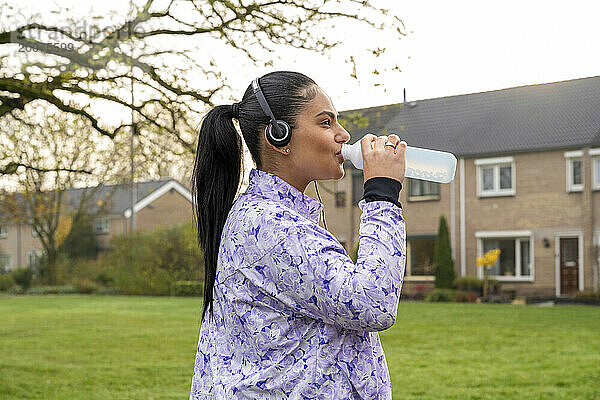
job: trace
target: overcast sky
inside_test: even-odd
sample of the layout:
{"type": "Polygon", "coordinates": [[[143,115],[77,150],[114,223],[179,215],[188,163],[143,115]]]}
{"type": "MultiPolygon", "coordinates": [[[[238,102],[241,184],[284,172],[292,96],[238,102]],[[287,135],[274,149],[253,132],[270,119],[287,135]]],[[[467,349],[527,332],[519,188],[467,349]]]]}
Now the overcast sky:
{"type": "MultiPolygon", "coordinates": [[[[402,88],[406,88],[408,101],[484,91],[600,75],[600,1],[586,0],[557,1],[521,0],[486,1],[462,0],[445,1],[439,0],[371,0],[375,5],[392,10],[404,21],[406,36],[400,40],[388,33],[373,31],[355,22],[323,27],[323,33],[335,39],[343,39],[343,43],[325,55],[289,48],[281,48],[271,67],[252,65],[241,53],[226,47],[201,41],[169,43],[167,47],[183,49],[203,60],[214,57],[217,67],[234,91],[221,93],[215,100],[216,104],[238,101],[253,78],[275,70],[294,70],[310,75],[329,95],[338,111],[403,102],[402,88]],[[350,77],[354,66],[348,61],[351,55],[356,59],[357,79],[350,77]],[[369,50],[386,47],[386,52],[376,59],[369,50]],[[375,69],[383,73],[377,76],[370,73],[375,69]],[[400,70],[392,69],[396,64],[400,70]]],[[[44,21],[64,17],[64,7],[69,7],[68,16],[75,17],[78,13],[84,20],[93,15],[110,15],[110,9],[124,17],[130,2],[121,0],[89,1],[58,0],[42,3],[23,3],[18,0],[7,0],[22,9],[39,14],[44,21]]],[[[126,118],[130,115],[102,105],[101,120],[126,118]]],[[[191,89],[207,89],[204,76],[189,76],[191,89]]],[[[133,0],[139,5],[144,0],[133,0]]]]}
{"type": "MultiPolygon", "coordinates": [[[[198,60],[214,57],[219,70],[233,89],[233,93],[223,92],[217,102],[238,101],[253,78],[274,70],[293,70],[306,73],[327,91],[338,111],[349,109],[402,102],[402,89],[406,88],[408,100],[414,100],[485,91],[523,85],[600,75],[600,0],[585,0],[557,1],[521,0],[485,1],[463,0],[444,1],[440,0],[371,0],[374,5],[390,9],[403,20],[408,35],[399,41],[388,32],[377,32],[356,23],[337,23],[336,27],[324,26],[323,33],[335,39],[343,39],[343,44],[323,55],[291,48],[281,48],[271,67],[254,66],[239,52],[215,43],[182,40],[177,43],[169,42],[167,47],[184,49],[191,54],[199,49],[198,60]],[[353,67],[348,59],[353,55],[357,65],[357,80],[350,76],[353,67]],[[375,58],[369,51],[378,47],[387,49],[381,57],[375,58]],[[383,73],[377,76],[370,73],[375,69],[383,73]],[[390,69],[397,64],[401,71],[390,69]]],[[[84,20],[93,15],[111,15],[110,10],[117,11],[117,18],[109,17],[107,22],[117,23],[129,9],[129,1],[119,0],[89,1],[55,0],[43,3],[23,3],[18,0],[6,0],[20,8],[40,15],[44,21],[60,18],[67,6],[69,17],[80,15],[84,20]],[[62,12],[52,14],[57,9],[62,12]]],[[[196,89],[206,89],[204,77],[189,76],[190,85],[196,89]]],[[[134,0],[136,4],[142,4],[144,0],[134,0]]],[[[167,0],[155,0],[159,4],[167,0]]]]}
{"type": "MultiPolygon", "coordinates": [[[[410,33],[406,38],[390,42],[378,35],[376,43],[368,40],[373,37],[360,32],[346,32],[348,39],[346,44],[332,52],[333,59],[289,49],[287,60],[276,62],[273,69],[287,69],[298,70],[310,76],[327,91],[338,111],[349,109],[402,102],[402,88],[406,88],[408,100],[414,100],[485,91],[537,83],[544,83],[600,75],[600,1],[584,0],[564,1],[510,0],[490,2],[465,0],[443,1],[399,1],[385,0],[376,3],[394,10],[402,19],[410,33]],[[372,48],[387,47],[385,65],[397,63],[403,72],[394,71],[382,80],[383,86],[375,87],[370,71],[378,66],[379,60],[375,60],[364,51],[357,56],[359,66],[358,81],[350,77],[352,66],[346,62],[347,55],[359,48],[372,48]]],[[[244,69],[233,70],[230,76],[230,85],[240,88],[237,100],[251,79],[269,70],[245,66],[244,69]]]]}
{"type": "Polygon", "coordinates": [[[408,101],[463,94],[600,75],[600,1],[584,0],[563,1],[509,0],[492,2],[467,0],[441,1],[426,0],[416,1],[402,1],[384,0],[374,3],[394,11],[401,17],[409,34],[401,40],[391,40],[384,34],[347,29],[340,32],[346,39],[344,43],[330,53],[328,57],[294,49],[281,49],[282,60],[275,60],[273,67],[267,69],[246,64],[223,64],[222,68],[232,88],[240,88],[231,97],[237,102],[252,79],[272,70],[296,70],[309,75],[329,94],[337,111],[402,102],[405,87],[408,101]],[[376,77],[369,72],[386,66],[388,70],[396,63],[402,71],[392,71],[383,76],[376,77]],[[352,67],[348,60],[350,54],[354,54],[358,67],[358,80],[351,77],[352,67]],[[375,59],[367,49],[386,47],[386,53],[379,59],[375,59]]]}

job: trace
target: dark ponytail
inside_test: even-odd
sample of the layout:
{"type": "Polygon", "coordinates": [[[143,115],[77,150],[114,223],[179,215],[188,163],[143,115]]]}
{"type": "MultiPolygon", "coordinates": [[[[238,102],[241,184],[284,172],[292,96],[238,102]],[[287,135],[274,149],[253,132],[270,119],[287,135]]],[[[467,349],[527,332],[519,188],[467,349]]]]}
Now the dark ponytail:
{"type": "MultiPolygon", "coordinates": [[[[224,225],[240,185],[240,176],[242,172],[242,142],[233,122],[234,117],[231,105],[220,105],[209,111],[204,118],[201,125],[192,179],[192,191],[194,214],[197,221],[199,242],[204,251],[205,271],[204,300],[202,316],[203,321],[207,308],[213,314],[212,302],[220,240],[224,225]]],[[[293,130],[296,126],[296,119],[310,100],[316,96],[318,87],[314,81],[305,75],[295,72],[280,71],[267,74],[259,79],[260,86],[276,118],[287,121],[293,130]]],[[[239,116],[237,117],[244,140],[258,169],[262,169],[261,136],[269,120],[262,110],[249,84],[238,107],[239,116]]]]}

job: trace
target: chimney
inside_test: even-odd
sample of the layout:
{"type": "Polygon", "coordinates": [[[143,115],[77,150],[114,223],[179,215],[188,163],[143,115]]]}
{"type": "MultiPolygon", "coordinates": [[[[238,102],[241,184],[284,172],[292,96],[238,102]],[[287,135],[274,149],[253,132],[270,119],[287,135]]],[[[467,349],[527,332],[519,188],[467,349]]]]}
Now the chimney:
{"type": "Polygon", "coordinates": [[[411,108],[414,108],[417,104],[417,102],[416,101],[412,101],[408,103],[407,104],[406,95],[406,88],[403,88],[403,105],[407,106],[411,108]]]}

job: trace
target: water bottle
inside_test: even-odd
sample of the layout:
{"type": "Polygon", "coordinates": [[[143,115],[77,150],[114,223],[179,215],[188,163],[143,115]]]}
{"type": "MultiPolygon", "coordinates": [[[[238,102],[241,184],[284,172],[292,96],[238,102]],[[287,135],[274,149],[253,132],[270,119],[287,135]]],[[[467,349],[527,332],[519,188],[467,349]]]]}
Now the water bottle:
{"type": "MultiPolygon", "coordinates": [[[[450,183],[454,178],[456,167],[456,158],[452,153],[407,146],[406,155],[406,162],[405,177],[410,178],[441,183],[450,183]]],[[[363,169],[363,161],[361,147],[361,142],[358,141],[352,145],[343,144],[341,154],[344,160],[350,160],[357,169],[363,169]]]]}

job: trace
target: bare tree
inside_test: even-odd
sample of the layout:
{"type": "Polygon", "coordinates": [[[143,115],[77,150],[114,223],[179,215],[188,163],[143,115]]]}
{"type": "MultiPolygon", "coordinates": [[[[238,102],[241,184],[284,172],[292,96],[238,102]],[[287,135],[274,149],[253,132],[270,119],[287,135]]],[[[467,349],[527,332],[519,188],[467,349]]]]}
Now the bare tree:
{"type": "Polygon", "coordinates": [[[34,116],[25,119],[11,118],[4,121],[10,129],[0,139],[0,159],[6,160],[11,175],[4,177],[3,182],[12,190],[2,192],[0,196],[0,209],[4,221],[30,226],[42,245],[45,255],[44,274],[50,284],[55,283],[55,264],[61,242],[69,232],[72,222],[81,217],[102,213],[109,207],[111,192],[103,195],[103,201],[98,201],[98,191],[103,187],[97,183],[120,182],[128,173],[128,140],[123,134],[110,139],[94,131],[87,120],[76,115],[64,115],[57,110],[53,111],[43,104],[37,104],[35,115],[44,115],[43,119],[36,121],[34,116]],[[86,186],[79,191],[77,198],[69,198],[67,189],[86,186]]]}
{"type": "MultiPolygon", "coordinates": [[[[141,147],[154,152],[167,151],[176,157],[195,152],[195,127],[206,107],[214,105],[214,98],[229,87],[211,55],[210,46],[216,41],[235,49],[247,60],[260,62],[252,48],[271,53],[278,44],[324,53],[339,43],[318,34],[323,26],[332,26],[339,19],[355,21],[357,29],[385,29],[399,38],[405,36],[403,22],[387,10],[375,7],[365,0],[261,0],[173,0],[165,1],[145,0],[126,15],[110,15],[111,20],[121,21],[107,27],[101,15],[90,15],[83,27],[75,18],[67,18],[64,23],[47,24],[41,15],[27,15],[17,7],[6,4],[0,6],[0,51],[4,50],[0,62],[0,125],[5,132],[5,116],[20,118],[31,111],[27,106],[38,100],[52,105],[62,112],[83,118],[100,134],[113,139],[131,125],[131,120],[111,125],[95,111],[93,105],[99,102],[134,114],[141,147]],[[187,48],[179,50],[175,44],[192,38],[201,58],[191,58],[187,48]],[[192,88],[188,80],[191,75],[203,77],[200,87],[192,88]],[[137,98],[132,103],[130,91],[133,82],[137,98]]],[[[17,165],[0,162],[0,174],[14,173],[17,165]]],[[[55,9],[53,16],[69,15],[69,9],[55,9]]],[[[378,48],[372,51],[378,54],[386,50],[378,48]]],[[[30,169],[29,164],[19,164],[30,169]]]]}

